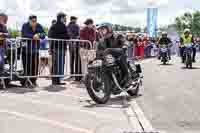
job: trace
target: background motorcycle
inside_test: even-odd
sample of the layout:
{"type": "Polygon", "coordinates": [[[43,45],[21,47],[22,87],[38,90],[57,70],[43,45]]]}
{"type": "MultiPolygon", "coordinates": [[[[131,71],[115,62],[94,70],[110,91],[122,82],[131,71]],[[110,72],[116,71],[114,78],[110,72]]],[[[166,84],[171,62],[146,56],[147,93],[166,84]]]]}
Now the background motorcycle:
{"type": "Polygon", "coordinates": [[[165,66],[166,64],[169,60],[168,50],[168,46],[166,45],[161,45],[160,50],[160,55],[161,61],[165,66]]]}
{"type": "MultiPolygon", "coordinates": [[[[110,54],[105,54],[104,50],[103,52],[98,52],[97,54],[97,58],[90,62],[89,61],[88,68],[88,73],[85,78],[85,85],[90,96],[96,103],[101,104],[105,104],[110,98],[111,94],[116,95],[117,95],[123,92],[127,92],[130,96],[134,96],[138,94],[140,86],[142,85],[142,78],[141,73],[142,73],[140,64],[135,64],[130,62],[126,62],[128,63],[129,71],[131,75],[132,79],[132,83],[126,87],[123,85],[127,82],[122,79],[124,79],[121,68],[118,65],[120,58],[116,59],[110,54]]],[[[128,50],[124,50],[125,53],[128,50]]]]}

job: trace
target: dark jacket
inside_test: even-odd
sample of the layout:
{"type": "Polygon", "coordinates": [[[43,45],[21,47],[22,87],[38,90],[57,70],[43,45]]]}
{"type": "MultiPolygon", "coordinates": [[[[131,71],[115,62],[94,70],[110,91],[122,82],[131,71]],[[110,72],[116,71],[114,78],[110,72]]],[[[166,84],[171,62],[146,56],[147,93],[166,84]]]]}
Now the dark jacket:
{"type": "Polygon", "coordinates": [[[79,39],[79,38],[80,34],[79,36],[80,32],[80,28],[79,25],[73,22],[70,22],[67,27],[68,33],[70,37],[70,39],[79,39]]]}
{"type": "Polygon", "coordinates": [[[120,36],[116,36],[112,34],[111,37],[104,39],[100,39],[98,43],[97,49],[100,50],[104,50],[108,48],[122,48],[123,47],[125,43],[122,37],[120,36]]]}
{"type": "Polygon", "coordinates": [[[168,38],[161,38],[158,43],[160,45],[167,45],[167,46],[172,43],[170,39],[168,38]]]}
{"type": "MultiPolygon", "coordinates": [[[[40,39],[44,39],[46,35],[44,31],[42,26],[39,24],[37,24],[35,32],[34,30],[33,32],[32,28],[29,23],[24,23],[26,24],[23,24],[21,32],[22,34],[22,38],[26,38],[33,39],[34,35],[36,34],[40,34],[40,39]]],[[[40,40],[36,41],[33,40],[32,42],[31,40],[25,41],[26,40],[22,41],[28,43],[25,45],[27,46],[23,48],[23,51],[26,53],[38,53],[39,51],[40,45],[39,47],[40,43],[40,40]]]]}
{"type": "MultiPolygon", "coordinates": [[[[66,25],[58,21],[56,24],[52,25],[49,31],[48,36],[50,38],[54,39],[58,39],[67,40],[71,38],[69,37],[66,25]]],[[[50,48],[53,49],[63,49],[63,48],[65,49],[67,44],[66,41],[50,41],[50,48]]]]}

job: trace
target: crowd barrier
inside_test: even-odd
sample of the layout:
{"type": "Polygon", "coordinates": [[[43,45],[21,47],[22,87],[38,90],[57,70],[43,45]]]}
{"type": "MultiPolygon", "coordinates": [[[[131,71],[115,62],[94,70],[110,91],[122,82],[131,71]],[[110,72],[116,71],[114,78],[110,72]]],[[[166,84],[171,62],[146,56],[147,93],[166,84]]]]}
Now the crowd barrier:
{"type": "MultiPolygon", "coordinates": [[[[4,63],[3,61],[4,67],[2,71],[0,68],[0,81],[5,88],[5,82],[9,82],[9,81],[22,79],[21,82],[28,82],[31,84],[35,82],[37,78],[43,78],[56,79],[60,78],[63,79],[73,77],[77,80],[81,80],[87,73],[87,66],[89,62],[96,57],[96,46],[89,41],[85,40],[74,40],[52,39],[49,38],[45,40],[46,49],[41,49],[41,40],[34,40],[26,38],[19,38],[15,39],[8,39],[6,42],[6,48],[0,47],[0,64],[3,57],[4,63]]],[[[135,60],[135,57],[131,56],[134,54],[134,47],[130,47],[127,52],[129,62],[135,60]]],[[[157,51],[153,51],[152,55],[153,53],[155,56],[157,51]]]]}
{"type": "Polygon", "coordinates": [[[7,40],[6,46],[10,47],[5,49],[5,53],[1,53],[7,56],[7,58],[3,57],[5,62],[3,71],[0,71],[0,78],[5,88],[5,79],[13,80],[16,77],[20,79],[26,79],[26,81],[30,83],[34,83],[37,78],[63,78],[74,77],[80,79],[86,75],[87,71],[87,66],[88,62],[96,57],[96,52],[95,47],[90,41],[82,40],[74,40],[52,39],[45,39],[45,45],[47,45],[47,49],[40,49],[40,40],[35,40],[24,38],[19,38],[17,39],[11,39],[7,40]],[[10,41],[12,44],[8,45],[10,41]],[[5,67],[8,66],[8,69],[5,67]]]}
{"type": "Polygon", "coordinates": [[[16,41],[15,39],[10,39],[8,40],[4,40],[4,43],[7,45],[1,45],[0,48],[0,82],[3,86],[5,88],[6,83],[10,81],[12,79],[13,73],[13,68],[14,52],[16,41]]]}

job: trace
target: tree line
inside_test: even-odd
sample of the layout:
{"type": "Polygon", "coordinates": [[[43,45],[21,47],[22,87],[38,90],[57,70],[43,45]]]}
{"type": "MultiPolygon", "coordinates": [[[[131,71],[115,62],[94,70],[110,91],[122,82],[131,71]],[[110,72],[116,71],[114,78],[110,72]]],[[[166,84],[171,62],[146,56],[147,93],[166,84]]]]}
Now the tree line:
{"type": "Polygon", "coordinates": [[[196,11],[192,13],[190,12],[185,12],[183,15],[176,17],[175,21],[175,25],[177,30],[179,33],[180,34],[182,34],[185,28],[186,30],[186,28],[190,29],[193,34],[193,35],[198,36],[200,36],[200,11],[196,11]]]}

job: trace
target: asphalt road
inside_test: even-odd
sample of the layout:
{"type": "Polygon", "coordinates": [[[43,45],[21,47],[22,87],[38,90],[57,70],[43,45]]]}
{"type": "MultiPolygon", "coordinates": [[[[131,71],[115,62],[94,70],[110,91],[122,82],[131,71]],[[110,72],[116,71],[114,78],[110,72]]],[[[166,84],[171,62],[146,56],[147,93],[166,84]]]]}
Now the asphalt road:
{"type": "Polygon", "coordinates": [[[153,59],[145,60],[143,64],[144,74],[144,89],[141,96],[137,98],[137,102],[144,112],[145,115],[149,121],[150,121],[154,128],[164,131],[168,133],[199,133],[200,131],[200,88],[200,60],[197,60],[197,63],[194,64],[194,69],[190,70],[184,68],[184,65],[180,61],[179,57],[174,57],[170,64],[165,66],[161,65],[160,61],[153,59]]]}
{"type": "Polygon", "coordinates": [[[0,133],[66,133],[120,133],[134,131],[142,131],[141,127],[133,111],[131,110],[130,105],[126,106],[122,96],[114,97],[105,105],[98,105],[93,102],[87,94],[84,86],[74,82],[67,82],[67,86],[50,86],[50,81],[41,79],[39,81],[40,87],[34,89],[22,88],[19,86],[14,86],[5,90],[0,91],[0,133]]]}
{"type": "Polygon", "coordinates": [[[142,95],[136,98],[132,98],[128,101],[129,105],[127,107],[122,96],[113,97],[106,105],[98,105],[91,101],[86,91],[84,86],[74,82],[67,82],[67,85],[63,86],[50,86],[50,81],[42,79],[38,80],[40,86],[34,89],[22,88],[19,86],[14,86],[0,92],[0,133],[37,133],[101,133],[121,133],[126,132],[141,131],[145,129],[154,129],[168,133],[200,133],[200,100],[199,96],[200,92],[200,61],[198,60],[194,65],[194,69],[189,70],[184,68],[179,59],[180,58],[174,57],[170,65],[162,66],[159,60],[153,59],[145,60],[142,64],[144,72],[144,89],[140,90],[142,95]]]}

